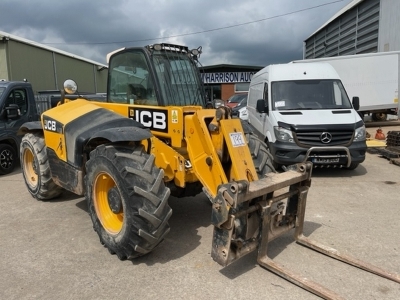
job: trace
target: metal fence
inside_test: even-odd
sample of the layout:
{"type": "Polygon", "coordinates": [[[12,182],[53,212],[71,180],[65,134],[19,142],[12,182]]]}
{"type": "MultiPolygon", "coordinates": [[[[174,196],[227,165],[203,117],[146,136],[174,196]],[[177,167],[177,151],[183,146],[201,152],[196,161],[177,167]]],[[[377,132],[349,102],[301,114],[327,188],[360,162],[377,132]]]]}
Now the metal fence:
{"type": "Polygon", "coordinates": [[[38,112],[41,114],[45,111],[57,105],[57,103],[60,99],[60,95],[38,94],[40,95],[35,95],[36,104],[38,112]]]}
{"type": "MultiPolygon", "coordinates": [[[[46,93],[42,94],[40,93],[36,95],[35,96],[36,103],[37,109],[39,114],[41,114],[45,111],[56,106],[61,99],[61,95],[60,93],[56,94],[50,94],[46,93]]],[[[82,98],[90,101],[105,102],[107,98],[105,93],[98,93],[94,94],[85,94],[80,96],[82,98]]],[[[66,95],[67,98],[71,99],[75,99],[79,97],[79,96],[75,95],[66,95]]]]}

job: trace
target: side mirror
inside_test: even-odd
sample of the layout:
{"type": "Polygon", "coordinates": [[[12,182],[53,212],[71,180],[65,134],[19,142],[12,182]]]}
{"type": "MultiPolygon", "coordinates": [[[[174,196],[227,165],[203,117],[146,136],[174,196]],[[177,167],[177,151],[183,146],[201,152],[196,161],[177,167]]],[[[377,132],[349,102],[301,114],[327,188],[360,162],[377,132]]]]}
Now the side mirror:
{"type": "Polygon", "coordinates": [[[259,99],[258,101],[257,99],[256,107],[256,111],[260,113],[267,113],[268,111],[268,106],[265,101],[264,99],[259,99]]]}
{"type": "Polygon", "coordinates": [[[9,119],[14,119],[18,118],[21,114],[20,115],[20,110],[18,106],[19,105],[13,104],[9,104],[9,106],[5,107],[6,113],[6,117],[9,119]]]}
{"type": "Polygon", "coordinates": [[[360,107],[360,104],[359,97],[354,97],[352,98],[352,102],[353,108],[357,111],[358,111],[360,107]]]}

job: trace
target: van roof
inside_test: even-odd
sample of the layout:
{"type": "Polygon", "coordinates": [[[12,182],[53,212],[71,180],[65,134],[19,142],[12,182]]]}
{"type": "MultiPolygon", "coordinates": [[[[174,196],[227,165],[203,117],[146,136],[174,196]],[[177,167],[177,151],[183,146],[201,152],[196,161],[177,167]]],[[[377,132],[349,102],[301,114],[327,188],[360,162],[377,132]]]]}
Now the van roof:
{"type": "Polygon", "coordinates": [[[269,65],[252,76],[252,81],[256,82],[264,80],[273,81],[298,80],[323,79],[341,79],[333,67],[328,63],[289,63],[287,64],[283,64],[269,65]]]}

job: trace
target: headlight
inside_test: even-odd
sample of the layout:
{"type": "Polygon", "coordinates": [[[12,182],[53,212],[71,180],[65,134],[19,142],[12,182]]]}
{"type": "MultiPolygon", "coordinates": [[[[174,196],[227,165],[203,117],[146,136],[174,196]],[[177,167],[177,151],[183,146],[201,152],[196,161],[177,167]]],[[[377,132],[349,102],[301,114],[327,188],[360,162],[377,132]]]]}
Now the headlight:
{"type": "Polygon", "coordinates": [[[291,131],[287,129],[282,127],[276,126],[274,129],[275,135],[277,140],[283,142],[287,142],[294,143],[294,141],[293,136],[291,131]]]}
{"type": "Polygon", "coordinates": [[[355,136],[353,141],[357,142],[360,141],[365,141],[366,139],[366,130],[365,125],[364,125],[360,127],[355,129],[355,136]]]}

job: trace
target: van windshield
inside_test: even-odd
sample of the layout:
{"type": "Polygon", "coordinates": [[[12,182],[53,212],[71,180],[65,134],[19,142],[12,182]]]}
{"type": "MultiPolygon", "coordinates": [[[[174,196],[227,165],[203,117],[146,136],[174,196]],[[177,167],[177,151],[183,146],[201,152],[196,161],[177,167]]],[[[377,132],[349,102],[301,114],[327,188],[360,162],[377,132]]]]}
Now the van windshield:
{"type": "Polygon", "coordinates": [[[306,109],[310,110],[327,109],[348,109],[352,108],[350,101],[340,80],[299,80],[295,81],[286,81],[272,82],[271,86],[272,104],[272,110],[302,110],[306,109]]]}
{"type": "Polygon", "coordinates": [[[0,97],[2,95],[5,89],[4,87],[0,87],[0,97]]]}

